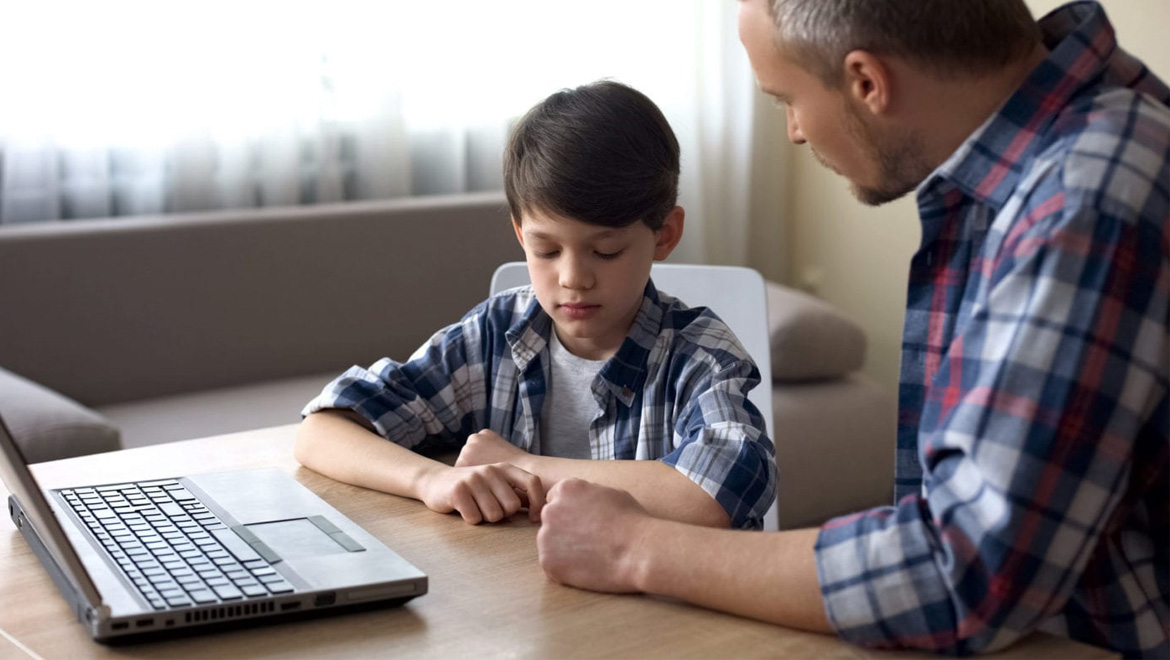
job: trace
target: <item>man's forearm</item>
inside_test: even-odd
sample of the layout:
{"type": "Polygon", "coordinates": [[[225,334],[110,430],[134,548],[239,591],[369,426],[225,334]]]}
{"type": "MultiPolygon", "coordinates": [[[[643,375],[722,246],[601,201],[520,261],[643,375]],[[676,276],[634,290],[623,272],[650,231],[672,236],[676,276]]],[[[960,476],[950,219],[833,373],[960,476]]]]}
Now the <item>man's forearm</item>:
{"type": "Polygon", "coordinates": [[[669,596],[714,609],[799,629],[824,633],[833,633],[826,617],[817,574],[814,548],[819,530],[806,529],[769,533],[709,529],[662,520],[647,521],[632,554],[630,581],[638,591],[669,596]]]}
{"type": "Polygon", "coordinates": [[[526,455],[517,466],[540,477],[547,487],[567,478],[577,478],[629,492],[652,514],[673,520],[712,527],[728,528],[731,520],[724,509],[701,487],[671,466],[656,460],[582,460],[526,455]]]}

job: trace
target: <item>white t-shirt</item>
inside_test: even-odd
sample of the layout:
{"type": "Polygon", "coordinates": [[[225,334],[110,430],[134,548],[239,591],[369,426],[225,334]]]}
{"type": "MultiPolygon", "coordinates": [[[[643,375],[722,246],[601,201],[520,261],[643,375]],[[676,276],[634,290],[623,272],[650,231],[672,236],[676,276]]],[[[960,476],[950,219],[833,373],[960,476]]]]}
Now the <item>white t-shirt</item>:
{"type": "Polygon", "coordinates": [[[601,411],[592,391],[592,384],[607,360],[589,360],[574,355],[560,343],[554,328],[549,340],[551,381],[546,394],[540,421],[541,455],[565,458],[589,459],[593,457],[589,437],[589,428],[592,421],[601,411]]]}

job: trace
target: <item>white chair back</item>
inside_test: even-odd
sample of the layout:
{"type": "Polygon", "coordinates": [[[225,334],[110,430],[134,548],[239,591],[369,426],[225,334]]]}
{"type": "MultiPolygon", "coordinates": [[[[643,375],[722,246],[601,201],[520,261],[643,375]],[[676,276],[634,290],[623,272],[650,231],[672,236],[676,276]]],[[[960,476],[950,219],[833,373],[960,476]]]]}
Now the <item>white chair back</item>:
{"type": "MultiPolygon", "coordinates": [[[[651,277],[658,289],[675,297],[691,307],[704,306],[714,311],[737,336],[756,364],[761,374],[761,383],[749,393],[748,398],[761,411],[769,437],[776,443],[772,410],[770,345],[768,334],[767,304],[764,280],[756,270],[743,267],[656,263],[652,266],[651,277]]],[[[530,283],[526,262],[507,262],[496,269],[491,282],[491,294],[530,283]]],[[[775,501],[765,517],[765,530],[777,530],[777,510],[775,501]]]]}

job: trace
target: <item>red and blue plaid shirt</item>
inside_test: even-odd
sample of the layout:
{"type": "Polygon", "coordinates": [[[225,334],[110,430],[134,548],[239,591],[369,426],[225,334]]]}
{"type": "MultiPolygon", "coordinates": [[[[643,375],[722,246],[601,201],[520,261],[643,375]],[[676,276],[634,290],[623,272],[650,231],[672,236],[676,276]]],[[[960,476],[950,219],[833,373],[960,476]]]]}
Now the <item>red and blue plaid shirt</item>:
{"type": "Polygon", "coordinates": [[[1170,89],[1116,44],[1113,30],[1099,4],[1087,2],[1064,6],[1040,22],[1050,54],[1010,100],[921,185],[917,192],[924,238],[911,264],[900,389],[896,505],[832,520],[820,532],[816,552],[827,617],[844,638],[866,646],[923,648],[955,654],[998,649],[1038,629],[1138,656],[1170,657],[1170,305],[1170,89]]]}

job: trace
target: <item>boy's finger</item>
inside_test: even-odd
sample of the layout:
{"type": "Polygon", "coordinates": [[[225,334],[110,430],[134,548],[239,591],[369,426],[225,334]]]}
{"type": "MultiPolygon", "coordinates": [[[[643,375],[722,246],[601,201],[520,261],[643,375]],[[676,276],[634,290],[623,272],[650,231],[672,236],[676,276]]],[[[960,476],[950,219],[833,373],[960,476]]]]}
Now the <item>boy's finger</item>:
{"type": "Polygon", "coordinates": [[[488,522],[497,522],[501,520],[505,517],[504,512],[496,495],[489,484],[484,487],[478,488],[474,492],[475,501],[482,516],[482,519],[488,522]]]}
{"type": "Polygon", "coordinates": [[[539,477],[514,466],[508,466],[512,469],[506,472],[512,487],[518,491],[522,491],[531,521],[536,522],[540,521],[540,511],[545,503],[545,492],[543,484],[539,477]]]}
{"type": "Polygon", "coordinates": [[[497,502],[502,508],[504,517],[509,517],[518,511],[522,505],[520,498],[514,488],[511,484],[509,476],[505,473],[500,473],[490,480],[489,486],[497,502]]]}
{"type": "Polygon", "coordinates": [[[483,516],[470,490],[465,488],[458,488],[452,493],[451,500],[452,507],[460,514],[464,521],[470,524],[477,524],[483,520],[483,516]]]}

